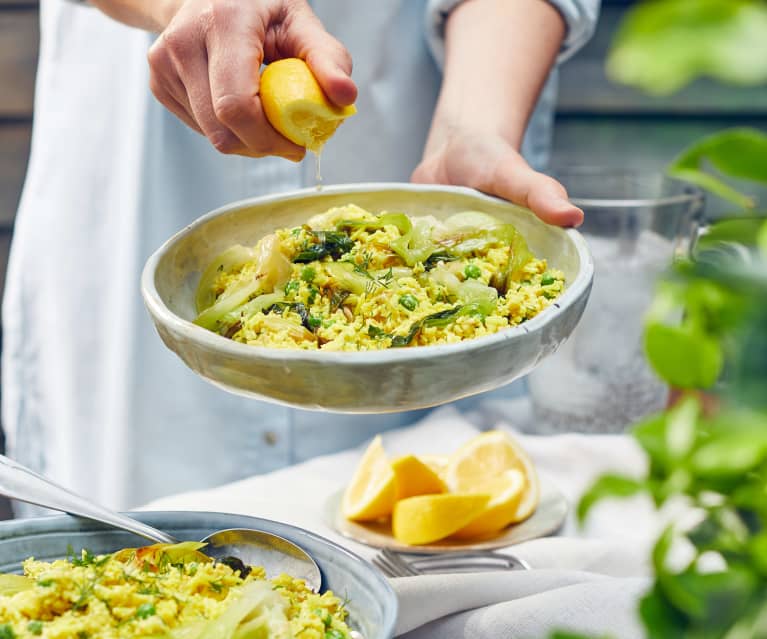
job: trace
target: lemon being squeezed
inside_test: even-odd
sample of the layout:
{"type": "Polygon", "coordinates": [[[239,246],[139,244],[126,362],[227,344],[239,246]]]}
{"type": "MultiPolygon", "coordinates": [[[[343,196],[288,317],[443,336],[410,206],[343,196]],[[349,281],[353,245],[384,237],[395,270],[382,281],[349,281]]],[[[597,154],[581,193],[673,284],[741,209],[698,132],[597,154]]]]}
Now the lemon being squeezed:
{"type": "Polygon", "coordinates": [[[294,143],[318,154],[325,143],[334,133],[343,120],[357,112],[354,105],[340,107],[330,102],[306,62],[297,58],[287,58],[270,63],[262,72],[260,84],[260,95],[265,114],[271,125],[282,135],[294,143]]]}

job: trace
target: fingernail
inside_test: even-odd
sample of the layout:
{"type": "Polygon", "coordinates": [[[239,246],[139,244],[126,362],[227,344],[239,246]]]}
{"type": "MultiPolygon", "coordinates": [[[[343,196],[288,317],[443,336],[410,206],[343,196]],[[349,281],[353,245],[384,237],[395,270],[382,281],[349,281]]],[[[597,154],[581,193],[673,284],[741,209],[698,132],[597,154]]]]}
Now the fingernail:
{"type": "Polygon", "coordinates": [[[564,198],[556,196],[553,200],[555,204],[555,208],[562,211],[577,208],[568,200],[564,198]]]}

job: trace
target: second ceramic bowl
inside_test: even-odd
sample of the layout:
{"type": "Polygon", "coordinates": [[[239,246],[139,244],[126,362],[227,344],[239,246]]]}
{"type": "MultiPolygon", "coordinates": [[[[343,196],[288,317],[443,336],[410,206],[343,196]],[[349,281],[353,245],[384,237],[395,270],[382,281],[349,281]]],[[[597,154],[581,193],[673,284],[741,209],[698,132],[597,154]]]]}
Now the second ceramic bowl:
{"type": "Polygon", "coordinates": [[[526,209],[466,188],[407,184],[355,184],[299,191],[237,202],[207,214],[167,241],[147,262],[142,278],[142,291],[147,308],[163,341],[197,374],[228,391],[300,408],[358,413],[394,412],[434,406],[502,386],[529,372],[570,335],[581,317],[593,280],[593,264],[586,244],[579,232],[546,225],[526,209]],[[300,225],[315,214],[350,202],[372,211],[397,210],[413,215],[433,215],[439,219],[466,210],[482,211],[515,225],[523,234],[534,253],[565,273],[566,289],[554,304],[524,324],[487,336],[452,344],[361,352],[334,352],[276,349],[243,345],[194,325],[196,287],[202,272],[219,253],[233,244],[251,245],[277,228],[300,225]]]}

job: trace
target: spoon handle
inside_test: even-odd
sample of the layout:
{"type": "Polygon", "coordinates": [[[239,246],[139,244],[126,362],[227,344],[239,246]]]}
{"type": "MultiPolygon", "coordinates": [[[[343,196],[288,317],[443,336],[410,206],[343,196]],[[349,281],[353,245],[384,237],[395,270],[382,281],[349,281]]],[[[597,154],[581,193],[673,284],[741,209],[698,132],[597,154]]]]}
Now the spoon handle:
{"type": "Polygon", "coordinates": [[[42,476],[11,459],[0,454],[0,493],[10,498],[107,524],[114,527],[126,530],[149,540],[162,543],[178,543],[174,537],[132,518],[95,504],[42,476]]]}

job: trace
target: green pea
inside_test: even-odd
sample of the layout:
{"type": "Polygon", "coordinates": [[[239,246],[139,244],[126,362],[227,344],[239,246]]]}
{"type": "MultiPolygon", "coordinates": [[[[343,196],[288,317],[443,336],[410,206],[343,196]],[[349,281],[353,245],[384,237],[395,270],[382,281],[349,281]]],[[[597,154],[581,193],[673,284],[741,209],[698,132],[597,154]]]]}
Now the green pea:
{"type": "Polygon", "coordinates": [[[418,300],[414,295],[410,294],[403,294],[399,300],[399,304],[408,310],[413,312],[418,305],[418,300]]]}
{"type": "Polygon", "coordinates": [[[41,635],[43,630],[43,623],[40,621],[34,620],[36,621],[30,621],[27,626],[27,630],[34,635],[41,635]]]}
{"type": "Polygon", "coordinates": [[[313,281],[316,275],[315,269],[309,266],[307,266],[302,269],[300,276],[302,280],[308,283],[313,281]]]}
{"type": "Polygon", "coordinates": [[[548,273],[544,273],[541,279],[541,285],[546,286],[553,284],[556,280],[552,275],[548,273]]]}
{"type": "Polygon", "coordinates": [[[478,279],[482,274],[480,268],[474,264],[467,264],[464,269],[464,273],[467,278],[474,279],[478,279]]]}

